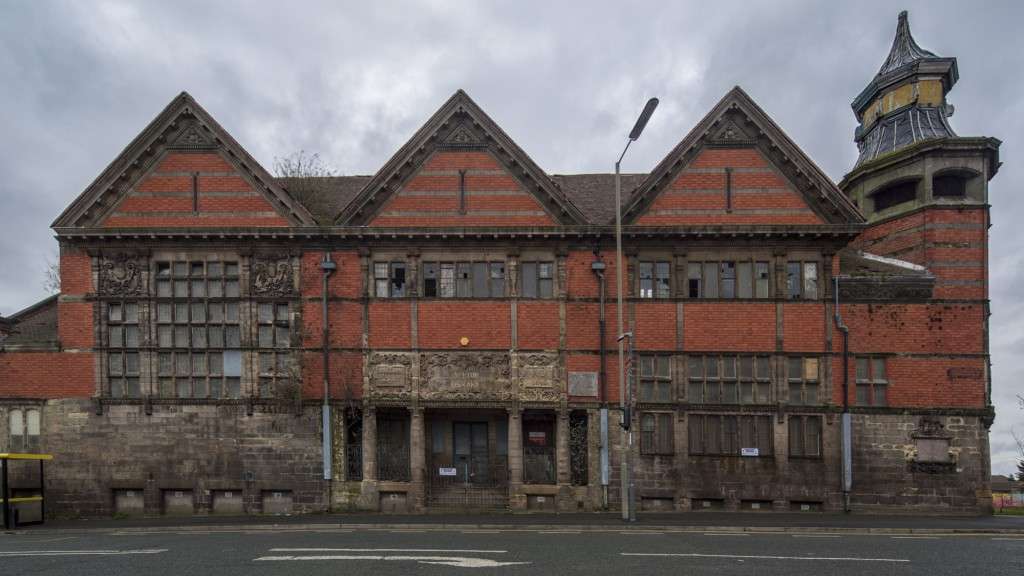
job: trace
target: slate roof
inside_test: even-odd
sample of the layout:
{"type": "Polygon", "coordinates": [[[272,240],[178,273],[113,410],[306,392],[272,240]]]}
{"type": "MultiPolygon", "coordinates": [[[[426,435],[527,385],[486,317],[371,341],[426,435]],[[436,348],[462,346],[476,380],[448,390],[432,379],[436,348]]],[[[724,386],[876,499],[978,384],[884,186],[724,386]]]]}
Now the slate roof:
{"type": "Polygon", "coordinates": [[[359,193],[373,176],[367,175],[348,176],[308,177],[281,177],[275,178],[275,182],[285,189],[290,195],[306,207],[320,225],[328,226],[332,224],[334,217],[342,211],[359,193]]]}
{"type": "MultiPolygon", "coordinates": [[[[588,223],[600,225],[613,223],[615,218],[615,174],[587,174],[553,175],[551,177],[570,201],[586,216],[588,223]]],[[[643,183],[648,174],[621,174],[622,202],[623,206],[627,205],[634,190],[643,183]]]]}
{"type": "Polygon", "coordinates": [[[4,349],[16,346],[35,347],[43,346],[45,347],[56,346],[58,338],[57,329],[58,315],[57,296],[53,295],[4,319],[9,324],[10,334],[2,341],[4,349]]]}
{"type": "Polygon", "coordinates": [[[840,274],[855,277],[906,277],[931,278],[932,276],[925,267],[901,260],[877,255],[865,252],[852,248],[844,248],[838,252],[840,263],[840,274]]]}
{"type": "MultiPolygon", "coordinates": [[[[368,175],[274,178],[276,182],[310,211],[321,225],[330,225],[335,217],[355,198],[372,177],[368,175]]],[[[551,179],[574,206],[584,214],[588,224],[601,225],[613,223],[615,214],[614,189],[614,173],[598,174],[580,174],[550,175],[551,179]]],[[[622,201],[624,206],[631,197],[631,193],[643,182],[648,174],[622,174],[622,201]]]]}

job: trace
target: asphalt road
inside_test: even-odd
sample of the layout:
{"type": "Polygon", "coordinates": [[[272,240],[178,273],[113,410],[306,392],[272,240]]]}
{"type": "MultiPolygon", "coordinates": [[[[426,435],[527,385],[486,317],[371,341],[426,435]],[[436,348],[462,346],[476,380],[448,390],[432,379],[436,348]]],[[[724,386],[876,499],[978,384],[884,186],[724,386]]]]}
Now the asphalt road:
{"type": "Polygon", "coordinates": [[[114,574],[195,576],[205,574],[257,576],[290,575],[495,574],[607,574],[635,576],[645,574],[842,575],[1024,575],[1024,534],[937,534],[928,536],[833,532],[813,528],[801,533],[726,533],[636,529],[621,531],[612,529],[577,531],[564,528],[526,529],[509,526],[500,530],[411,528],[398,530],[386,528],[349,530],[327,527],[285,529],[151,530],[36,531],[0,535],[0,574],[103,576],[114,574]]]}

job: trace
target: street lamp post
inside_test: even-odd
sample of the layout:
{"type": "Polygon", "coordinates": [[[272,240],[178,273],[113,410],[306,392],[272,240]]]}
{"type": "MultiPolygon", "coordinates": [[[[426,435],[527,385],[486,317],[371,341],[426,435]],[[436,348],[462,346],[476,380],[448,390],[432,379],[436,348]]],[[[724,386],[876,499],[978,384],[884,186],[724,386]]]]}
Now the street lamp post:
{"type": "Polygon", "coordinates": [[[632,522],[636,520],[635,501],[635,489],[632,477],[632,434],[631,427],[633,399],[632,394],[632,378],[626,379],[624,348],[624,341],[634,335],[624,331],[623,296],[623,269],[621,185],[620,165],[631,143],[638,139],[659,102],[658,98],[651,98],[646,104],[629,135],[627,143],[615,166],[616,238],[617,313],[618,327],[618,374],[620,405],[622,416],[621,428],[622,432],[620,469],[621,473],[621,484],[622,520],[632,522]]]}

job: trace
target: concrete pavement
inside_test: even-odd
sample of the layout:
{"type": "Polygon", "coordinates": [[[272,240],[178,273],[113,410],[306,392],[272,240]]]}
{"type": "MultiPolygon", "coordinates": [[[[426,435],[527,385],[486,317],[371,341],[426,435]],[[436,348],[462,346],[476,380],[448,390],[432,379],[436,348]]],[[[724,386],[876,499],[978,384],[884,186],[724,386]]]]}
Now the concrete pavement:
{"type": "Polygon", "coordinates": [[[1024,533],[1024,516],[926,516],[814,513],[795,513],[691,512],[687,513],[654,513],[640,514],[635,524],[624,524],[617,513],[409,515],[359,514],[320,514],[281,516],[207,516],[69,520],[50,520],[45,525],[23,528],[28,531],[129,530],[153,531],[227,528],[266,529],[316,529],[321,527],[348,528],[476,528],[499,529],[566,527],[578,530],[669,529],[676,531],[698,531],[709,528],[733,531],[796,531],[827,528],[836,531],[910,533],[941,532],[966,533],[1024,533]]]}

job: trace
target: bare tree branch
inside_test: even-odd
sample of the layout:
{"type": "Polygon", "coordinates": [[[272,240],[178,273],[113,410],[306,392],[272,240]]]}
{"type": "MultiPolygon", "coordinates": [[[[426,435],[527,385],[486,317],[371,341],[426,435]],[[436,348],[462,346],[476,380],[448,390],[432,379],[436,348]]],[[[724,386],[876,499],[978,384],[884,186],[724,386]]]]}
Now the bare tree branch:
{"type": "Polygon", "coordinates": [[[305,204],[309,197],[316,194],[320,188],[317,179],[339,175],[336,171],[323,161],[318,153],[307,154],[305,150],[300,150],[284,157],[275,157],[273,165],[274,172],[277,177],[290,179],[286,187],[289,193],[301,203],[305,204]]]}
{"type": "Polygon", "coordinates": [[[1019,481],[1024,481],[1024,437],[1018,434],[1012,426],[1010,432],[1015,442],[1018,454],[1017,463],[1018,470],[1017,479],[1019,481]]]}
{"type": "Polygon", "coordinates": [[[60,292],[61,284],[59,258],[58,252],[52,252],[50,257],[46,258],[43,283],[43,289],[50,294],[56,294],[60,292]]]}

